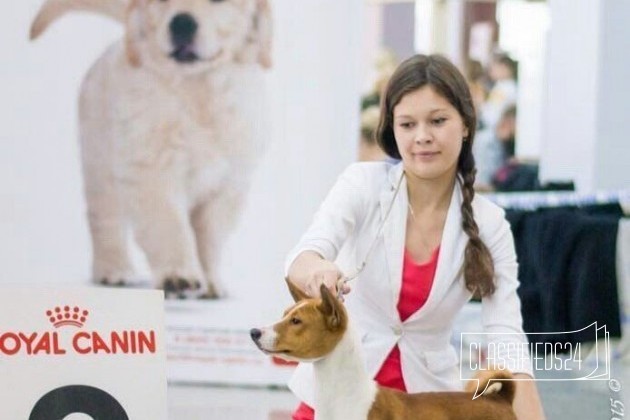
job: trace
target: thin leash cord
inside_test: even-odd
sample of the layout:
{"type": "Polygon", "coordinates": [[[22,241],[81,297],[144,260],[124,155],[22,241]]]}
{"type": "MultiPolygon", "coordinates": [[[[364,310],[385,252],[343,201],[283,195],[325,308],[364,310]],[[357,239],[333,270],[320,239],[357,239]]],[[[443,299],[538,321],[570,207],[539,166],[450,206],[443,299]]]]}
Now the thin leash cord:
{"type": "Polygon", "coordinates": [[[383,219],[367,252],[362,262],[352,274],[341,277],[337,283],[337,298],[342,299],[343,295],[342,290],[343,286],[350,281],[358,277],[359,275],[364,269],[371,254],[375,247],[377,242],[386,222],[387,221],[392,210],[397,196],[399,192],[405,173],[403,171],[398,182],[393,196],[383,219]]]}

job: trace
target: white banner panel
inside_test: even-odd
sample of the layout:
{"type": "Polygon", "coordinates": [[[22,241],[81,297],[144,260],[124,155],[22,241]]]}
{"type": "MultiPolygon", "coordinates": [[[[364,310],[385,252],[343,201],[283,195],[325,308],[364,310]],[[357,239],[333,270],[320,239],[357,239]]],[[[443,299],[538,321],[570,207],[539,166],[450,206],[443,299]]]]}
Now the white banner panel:
{"type": "Polygon", "coordinates": [[[0,296],[0,390],[2,397],[0,408],[0,419],[21,419],[38,420],[63,419],[75,413],[82,413],[96,419],[120,420],[133,419],[166,419],[166,360],[164,344],[164,319],[163,292],[151,290],[127,290],[84,288],[24,288],[4,287],[0,296]]]}
{"type": "Polygon", "coordinates": [[[168,363],[168,381],[175,383],[205,383],[210,384],[285,387],[294,369],[294,365],[270,357],[262,353],[250,339],[250,328],[259,328],[277,321],[281,315],[285,307],[281,302],[284,296],[280,296],[275,307],[263,302],[257,303],[242,299],[226,299],[208,304],[204,302],[166,301],[166,340],[168,363]]]}

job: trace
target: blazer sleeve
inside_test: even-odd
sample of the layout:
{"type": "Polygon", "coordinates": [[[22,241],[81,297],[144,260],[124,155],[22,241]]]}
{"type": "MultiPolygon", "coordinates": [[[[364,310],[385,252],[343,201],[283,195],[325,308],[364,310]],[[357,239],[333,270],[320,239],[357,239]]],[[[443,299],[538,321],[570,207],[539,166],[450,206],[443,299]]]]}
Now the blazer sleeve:
{"type": "Polygon", "coordinates": [[[504,367],[515,373],[524,373],[533,377],[528,340],[523,331],[520,299],[517,292],[519,286],[518,275],[518,266],[513,236],[509,224],[505,218],[504,211],[497,207],[489,210],[495,213],[493,228],[488,230],[481,238],[488,247],[492,255],[494,264],[496,289],[494,295],[482,298],[482,321],[484,331],[487,335],[489,360],[493,358],[498,367],[504,367]]]}
{"type": "Polygon", "coordinates": [[[309,250],[317,252],[329,261],[334,261],[343,245],[364,216],[366,205],[366,178],[362,164],[356,163],[351,165],[340,175],[315,214],[312,222],[297,244],[290,252],[285,261],[285,275],[296,257],[302,252],[309,250]]]}

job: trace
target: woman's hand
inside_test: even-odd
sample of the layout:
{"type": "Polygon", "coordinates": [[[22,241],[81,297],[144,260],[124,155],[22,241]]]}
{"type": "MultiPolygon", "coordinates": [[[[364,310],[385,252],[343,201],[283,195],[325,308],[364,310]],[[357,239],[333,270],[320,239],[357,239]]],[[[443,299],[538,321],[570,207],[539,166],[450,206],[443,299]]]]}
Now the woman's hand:
{"type": "Polygon", "coordinates": [[[340,281],[343,277],[343,274],[336,264],[323,258],[317,253],[311,251],[307,251],[302,253],[295,259],[288,272],[290,280],[299,285],[305,293],[312,297],[320,297],[320,285],[324,284],[333,294],[337,295],[337,287],[340,286],[344,295],[350,292],[350,287],[340,281]]]}
{"type": "Polygon", "coordinates": [[[305,283],[305,292],[312,297],[320,297],[320,287],[323,283],[335,296],[338,292],[338,286],[342,288],[342,293],[345,294],[349,293],[350,289],[348,285],[341,282],[343,274],[337,266],[332,262],[322,259],[312,267],[312,271],[308,276],[305,283]]]}

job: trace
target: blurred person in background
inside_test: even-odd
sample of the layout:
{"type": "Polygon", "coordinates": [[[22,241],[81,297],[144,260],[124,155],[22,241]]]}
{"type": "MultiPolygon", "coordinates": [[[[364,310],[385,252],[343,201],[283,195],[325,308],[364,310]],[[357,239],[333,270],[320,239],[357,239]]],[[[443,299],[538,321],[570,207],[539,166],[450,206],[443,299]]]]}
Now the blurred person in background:
{"type": "Polygon", "coordinates": [[[395,70],[399,61],[395,54],[390,50],[384,48],[378,55],[375,62],[375,67],[376,77],[372,87],[372,90],[366,93],[361,99],[361,109],[362,111],[373,106],[380,106],[380,100],[383,92],[387,85],[389,79],[395,70]]]}
{"type": "Polygon", "coordinates": [[[479,128],[473,152],[476,158],[478,171],[476,181],[476,188],[480,191],[492,190],[492,179],[494,175],[505,162],[506,157],[504,149],[505,145],[498,137],[497,130],[502,130],[498,126],[506,111],[511,107],[515,107],[517,99],[517,63],[505,53],[498,53],[493,56],[488,68],[488,76],[492,84],[486,100],[480,108],[479,117],[479,128]]]}
{"type": "Polygon", "coordinates": [[[503,161],[507,161],[515,157],[515,145],[516,123],[516,114],[517,110],[516,105],[510,105],[503,113],[496,127],[495,134],[502,147],[503,157],[503,161]]]}
{"type": "Polygon", "coordinates": [[[466,65],[466,76],[476,112],[479,113],[487,97],[487,80],[486,73],[480,61],[469,59],[466,65]]]}
{"type": "Polygon", "coordinates": [[[381,148],[376,141],[375,133],[380,119],[380,107],[375,105],[367,108],[361,112],[360,129],[360,138],[358,148],[358,161],[376,161],[390,159],[381,148]]]}
{"type": "Polygon", "coordinates": [[[493,132],[506,109],[511,106],[516,105],[517,99],[517,62],[504,53],[498,53],[493,56],[487,71],[491,83],[491,87],[486,100],[481,108],[480,117],[481,125],[482,129],[490,128],[493,132]]]}
{"type": "Polygon", "coordinates": [[[500,192],[533,191],[541,189],[540,183],[538,177],[538,165],[535,163],[521,161],[515,157],[516,116],[517,110],[516,105],[511,105],[503,113],[498,123],[495,131],[496,137],[501,147],[502,157],[502,164],[492,176],[491,182],[493,190],[500,192]]]}

